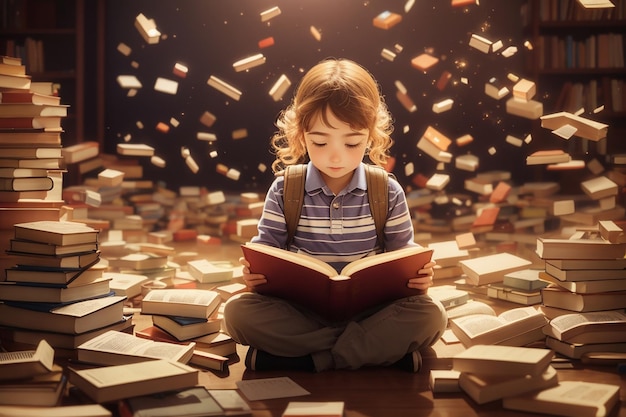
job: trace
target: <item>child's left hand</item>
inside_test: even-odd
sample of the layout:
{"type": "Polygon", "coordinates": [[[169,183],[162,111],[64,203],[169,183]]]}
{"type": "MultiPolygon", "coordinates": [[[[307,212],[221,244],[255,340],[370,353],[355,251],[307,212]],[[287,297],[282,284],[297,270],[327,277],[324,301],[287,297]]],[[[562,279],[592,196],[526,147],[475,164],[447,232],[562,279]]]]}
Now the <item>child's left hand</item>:
{"type": "Polygon", "coordinates": [[[433,286],[433,278],[434,272],[433,268],[437,263],[434,261],[430,261],[429,263],[425,264],[423,268],[418,271],[418,276],[409,280],[407,285],[411,288],[422,290],[425,294],[429,287],[433,286]]]}

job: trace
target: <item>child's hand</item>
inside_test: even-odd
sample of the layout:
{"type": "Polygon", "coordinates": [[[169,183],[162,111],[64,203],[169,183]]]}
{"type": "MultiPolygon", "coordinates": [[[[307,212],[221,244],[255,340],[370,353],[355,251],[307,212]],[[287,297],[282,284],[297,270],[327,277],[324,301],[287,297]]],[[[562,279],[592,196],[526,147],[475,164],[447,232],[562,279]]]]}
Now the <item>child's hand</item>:
{"type": "Polygon", "coordinates": [[[264,275],[260,274],[255,274],[251,273],[249,268],[250,266],[249,262],[242,256],[239,260],[243,266],[242,273],[243,273],[242,277],[244,281],[247,286],[251,291],[255,291],[255,287],[262,284],[266,283],[267,281],[264,275]]]}
{"type": "Polygon", "coordinates": [[[433,286],[433,276],[434,272],[433,268],[437,263],[434,261],[430,261],[429,263],[425,264],[423,268],[418,271],[418,276],[409,280],[407,285],[411,288],[414,288],[426,293],[429,287],[433,286]]]}

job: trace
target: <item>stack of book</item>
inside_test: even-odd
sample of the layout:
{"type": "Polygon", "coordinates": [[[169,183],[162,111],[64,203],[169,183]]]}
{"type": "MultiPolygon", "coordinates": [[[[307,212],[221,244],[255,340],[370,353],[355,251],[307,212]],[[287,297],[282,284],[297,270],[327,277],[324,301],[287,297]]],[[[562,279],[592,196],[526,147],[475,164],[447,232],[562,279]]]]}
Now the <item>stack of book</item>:
{"type": "Polygon", "coordinates": [[[137,336],[159,341],[178,343],[194,343],[196,352],[190,363],[198,364],[222,371],[229,360],[226,356],[236,353],[236,344],[233,339],[221,330],[222,319],[220,309],[222,298],[219,292],[206,289],[152,289],[141,301],[141,313],[151,315],[153,326],[136,332],[137,336]],[[208,357],[202,353],[209,354],[208,357]]]}
{"type": "Polygon", "coordinates": [[[20,60],[2,58],[0,65],[0,145],[2,149],[2,158],[0,158],[0,184],[1,198],[3,202],[13,202],[22,199],[47,199],[54,195],[55,199],[60,199],[62,177],[61,120],[68,115],[67,106],[60,104],[60,96],[43,94],[31,89],[31,80],[20,60]],[[56,193],[49,193],[54,189],[56,193]]]}
{"type": "Polygon", "coordinates": [[[545,262],[545,271],[540,272],[540,278],[551,284],[542,290],[543,305],[542,310],[551,321],[543,330],[547,336],[546,344],[557,352],[567,357],[579,359],[585,355],[600,351],[611,352],[624,352],[626,348],[626,338],[620,337],[622,332],[613,329],[618,327],[623,328],[624,320],[623,310],[626,306],[626,244],[618,241],[623,232],[616,234],[609,233],[607,222],[601,222],[595,234],[588,231],[578,233],[569,239],[555,239],[539,238],[537,242],[537,253],[545,262]]]}
{"type": "Polygon", "coordinates": [[[51,83],[41,82],[32,82],[20,58],[0,56],[0,249],[0,280],[5,278],[3,271],[14,263],[13,257],[6,254],[13,224],[24,221],[41,220],[58,220],[64,215],[63,202],[61,197],[62,183],[62,171],[58,169],[58,157],[61,147],[61,116],[40,116],[32,113],[50,106],[55,108],[60,106],[60,97],[52,92],[51,83]]]}
{"type": "Polygon", "coordinates": [[[459,387],[473,400],[478,404],[482,404],[513,396],[519,395],[552,387],[558,385],[558,376],[556,370],[550,365],[554,354],[550,349],[521,347],[509,347],[490,345],[475,345],[453,356],[453,362],[452,369],[459,372],[459,387]]]}
{"type": "Polygon", "coordinates": [[[528,305],[532,305],[541,304],[542,299],[541,294],[541,289],[547,286],[547,282],[540,279],[541,269],[528,269],[510,272],[504,275],[502,283],[494,283],[488,284],[487,293],[488,297],[504,300],[517,304],[528,305]]]}
{"type": "Polygon", "coordinates": [[[42,339],[46,339],[56,349],[73,349],[81,342],[111,328],[126,329],[132,324],[123,317],[123,302],[127,297],[117,296],[110,290],[109,279],[103,276],[104,267],[99,265],[98,238],[99,231],[80,223],[65,221],[35,221],[14,224],[14,235],[10,242],[11,253],[18,259],[17,265],[6,270],[7,280],[0,283],[0,325],[10,327],[10,336],[14,342],[36,344],[42,339]]]}
{"type": "Polygon", "coordinates": [[[53,406],[57,405],[64,393],[67,382],[67,378],[63,371],[62,367],[54,363],[54,349],[43,339],[35,349],[5,352],[0,354],[0,405],[25,406],[53,406]]]}

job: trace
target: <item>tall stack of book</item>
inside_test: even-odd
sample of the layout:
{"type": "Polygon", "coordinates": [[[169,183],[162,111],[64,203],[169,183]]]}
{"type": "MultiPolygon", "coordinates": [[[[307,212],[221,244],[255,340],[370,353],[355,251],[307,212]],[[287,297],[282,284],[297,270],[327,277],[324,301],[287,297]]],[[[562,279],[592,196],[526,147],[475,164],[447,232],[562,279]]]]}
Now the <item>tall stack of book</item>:
{"type": "Polygon", "coordinates": [[[6,327],[4,334],[12,342],[36,345],[42,339],[47,340],[50,345],[58,349],[72,350],[80,343],[93,337],[97,334],[110,329],[127,329],[132,324],[122,316],[124,296],[115,296],[109,285],[110,278],[103,277],[104,266],[99,265],[98,230],[77,222],[61,221],[35,221],[14,224],[14,236],[10,243],[10,253],[18,259],[17,264],[6,271],[7,280],[0,283],[0,325],[6,327]]]}
{"type": "Polygon", "coordinates": [[[63,214],[61,208],[63,201],[61,197],[62,183],[62,171],[59,163],[61,154],[61,119],[67,115],[67,106],[60,105],[60,97],[53,95],[51,86],[47,90],[40,87],[52,83],[32,82],[20,58],[0,56],[0,225],[0,278],[4,279],[4,270],[14,261],[12,257],[5,254],[13,224],[23,221],[60,219],[63,214]]]}
{"type": "Polygon", "coordinates": [[[550,283],[546,288],[542,289],[542,311],[551,322],[543,329],[547,336],[546,344],[557,352],[571,358],[579,358],[586,353],[602,351],[615,352],[623,352],[626,348],[626,337],[620,337],[623,331],[608,332],[604,337],[599,332],[611,327],[625,326],[622,312],[626,305],[626,243],[622,243],[607,232],[606,222],[602,222],[596,233],[584,232],[576,234],[569,239],[545,238],[537,238],[537,253],[545,262],[545,270],[540,273],[540,278],[550,283]]]}

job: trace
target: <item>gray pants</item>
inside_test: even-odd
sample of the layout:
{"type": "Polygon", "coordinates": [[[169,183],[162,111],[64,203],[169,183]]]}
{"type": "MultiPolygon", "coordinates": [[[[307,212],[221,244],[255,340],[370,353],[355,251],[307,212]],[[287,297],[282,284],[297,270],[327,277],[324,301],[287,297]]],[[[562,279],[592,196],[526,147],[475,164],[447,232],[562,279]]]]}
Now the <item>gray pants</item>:
{"type": "Polygon", "coordinates": [[[397,301],[344,323],[329,323],[310,311],[299,308],[283,300],[254,293],[244,293],[229,299],[224,308],[224,328],[234,340],[243,345],[248,345],[276,356],[293,357],[312,355],[317,372],[332,369],[357,369],[364,366],[377,365],[389,365],[401,359],[405,354],[433,345],[441,336],[447,325],[447,315],[442,305],[427,295],[409,297],[397,301]]]}

